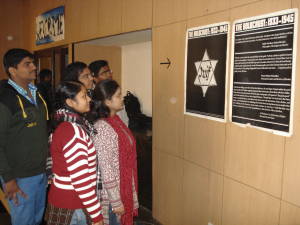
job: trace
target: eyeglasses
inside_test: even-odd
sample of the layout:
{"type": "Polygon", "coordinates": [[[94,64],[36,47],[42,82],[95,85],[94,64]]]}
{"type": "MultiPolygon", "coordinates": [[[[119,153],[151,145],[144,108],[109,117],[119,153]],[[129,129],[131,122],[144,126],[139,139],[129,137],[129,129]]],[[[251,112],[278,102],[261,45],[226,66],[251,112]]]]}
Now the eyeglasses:
{"type": "Polygon", "coordinates": [[[93,75],[92,73],[87,73],[89,74],[83,74],[79,76],[83,79],[87,79],[94,76],[93,75]]]}
{"type": "Polygon", "coordinates": [[[99,74],[99,75],[108,74],[106,73],[111,74],[114,72],[110,69],[108,69],[104,71],[99,74]]]}

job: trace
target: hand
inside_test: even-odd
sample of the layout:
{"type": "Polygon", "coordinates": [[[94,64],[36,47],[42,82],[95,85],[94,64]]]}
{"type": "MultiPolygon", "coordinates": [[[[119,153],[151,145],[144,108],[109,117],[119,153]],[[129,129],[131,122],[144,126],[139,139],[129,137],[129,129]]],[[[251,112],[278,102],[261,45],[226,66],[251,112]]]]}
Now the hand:
{"type": "Polygon", "coordinates": [[[27,199],[28,197],[19,187],[15,179],[14,179],[5,183],[4,188],[5,197],[9,199],[9,200],[13,200],[13,203],[16,205],[20,204],[19,203],[17,194],[21,195],[22,197],[27,199]]]}
{"type": "Polygon", "coordinates": [[[120,216],[124,214],[125,212],[124,206],[120,206],[122,207],[114,208],[113,211],[115,214],[120,216]]]}
{"type": "Polygon", "coordinates": [[[100,221],[96,223],[92,223],[92,225],[103,225],[103,220],[100,221]]]}

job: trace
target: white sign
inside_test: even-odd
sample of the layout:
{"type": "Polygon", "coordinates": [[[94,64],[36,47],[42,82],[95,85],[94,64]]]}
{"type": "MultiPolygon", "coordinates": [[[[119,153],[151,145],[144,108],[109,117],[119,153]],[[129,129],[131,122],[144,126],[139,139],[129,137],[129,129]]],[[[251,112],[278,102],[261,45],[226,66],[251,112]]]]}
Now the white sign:
{"type": "Polygon", "coordinates": [[[59,7],[46,12],[36,18],[36,45],[39,45],[52,42],[59,41],[64,39],[65,28],[64,17],[64,6],[59,7]]]}

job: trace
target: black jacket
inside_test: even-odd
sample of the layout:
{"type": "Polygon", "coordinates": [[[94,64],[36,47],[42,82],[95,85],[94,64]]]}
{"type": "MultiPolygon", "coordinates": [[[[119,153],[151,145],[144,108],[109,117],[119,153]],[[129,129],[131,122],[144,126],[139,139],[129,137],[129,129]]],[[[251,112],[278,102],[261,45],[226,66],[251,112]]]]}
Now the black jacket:
{"type": "Polygon", "coordinates": [[[48,150],[47,141],[47,127],[46,123],[47,113],[47,109],[45,105],[45,101],[37,94],[37,106],[29,102],[26,98],[21,95],[10,85],[6,82],[2,82],[0,88],[0,175],[4,180],[6,182],[12,179],[34,176],[39,174],[45,172],[47,151],[48,150]]]}

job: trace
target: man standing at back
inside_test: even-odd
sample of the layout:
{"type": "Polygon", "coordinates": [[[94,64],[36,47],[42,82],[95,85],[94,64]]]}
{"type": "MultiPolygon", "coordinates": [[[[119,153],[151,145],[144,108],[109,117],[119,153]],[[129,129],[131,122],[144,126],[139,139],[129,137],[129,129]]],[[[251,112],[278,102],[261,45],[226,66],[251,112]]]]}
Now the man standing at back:
{"type": "Polygon", "coordinates": [[[41,223],[45,206],[47,180],[45,174],[47,150],[47,140],[46,117],[48,120],[48,109],[45,101],[32,83],[36,78],[36,67],[33,60],[33,55],[25,49],[11,49],[3,56],[3,64],[9,78],[8,82],[1,86],[0,94],[0,176],[3,190],[9,203],[12,225],[37,225],[41,223]]]}
{"type": "Polygon", "coordinates": [[[102,81],[102,80],[111,79],[112,79],[112,75],[113,75],[112,71],[109,66],[107,61],[105,60],[96,60],[89,64],[89,68],[93,75],[94,83],[96,84],[102,81]]]}

